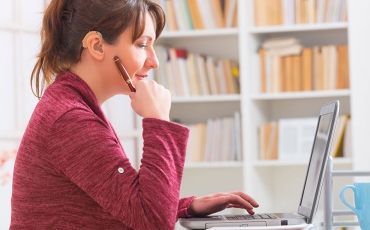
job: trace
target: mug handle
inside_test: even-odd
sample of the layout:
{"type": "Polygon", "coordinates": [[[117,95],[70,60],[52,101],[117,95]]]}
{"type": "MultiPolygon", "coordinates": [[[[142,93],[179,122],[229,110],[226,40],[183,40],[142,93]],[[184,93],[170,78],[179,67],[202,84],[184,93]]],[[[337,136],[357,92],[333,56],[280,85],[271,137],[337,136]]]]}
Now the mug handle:
{"type": "Polygon", "coordinates": [[[342,188],[340,191],[340,198],[343,203],[355,212],[358,217],[359,215],[359,214],[358,210],[347,202],[344,196],[344,191],[349,188],[350,189],[355,193],[355,186],[351,185],[347,185],[343,187],[342,188]]]}

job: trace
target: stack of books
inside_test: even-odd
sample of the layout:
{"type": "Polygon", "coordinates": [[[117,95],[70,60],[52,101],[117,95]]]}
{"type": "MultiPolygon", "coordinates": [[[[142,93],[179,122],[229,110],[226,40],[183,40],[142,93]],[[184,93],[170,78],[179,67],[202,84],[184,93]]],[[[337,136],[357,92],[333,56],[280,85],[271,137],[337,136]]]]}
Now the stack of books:
{"type": "Polygon", "coordinates": [[[331,45],[308,47],[303,47],[296,38],[273,38],[265,41],[259,51],[260,58],[261,88],[262,93],[288,92],[297,91],[326,90],[345,89],[349,89],[349,72],[348,45],[331,45]]]}
{"type": "Polygon", "coordinates": [[[189,52],[185,49],[161,46],[156,46],[155,49],[158,59],[161,64],[154,72],[155,80],[166,88],[170,90],[173,96],[191,96],[208,95],[231,94],[239,94],[239,68],[237,62],[227,59],[218,59],[213,57],[189,52]]]}
{"type": "Polygon", "coordinates": [[[190,130],[190,134],[188,142],[186,162],[199,162],[238,161],[242,161],[240,125],[240,116],[239,112],[235,112],[233,117],[212,118],[208,119],[207,123],[200,123],[188,125],[187,126],[190,130]]]}
{"type": "Polygon", "coordinates": [[[237,0],[156,0],[162,7],[166,14],[168,23],[165,29],[171,31],[201,29],[211,29],[226,28],[237,27],[237,0]]]}
{"type": "Polygon", "coordinates": [[[291,25],[297,24],[320,23],[347,21],[347,0],[254,0],[255,18],[255,26],[291,25]]]}
{"type": "MultiPolygon", "coordinates": [[[[317,123],[317,118],[288,118],[284,119],[281,119],[277,121],[272,121],[259,126],[259,159],[264,160],[271,160],[308,159],[310,156],[317,123]]],[[[352,153],[351,124],[350,115],[346,114],[338,116],[335,133],[334,135],[330,155],[333,157],[351,157],[352,153]]]]}

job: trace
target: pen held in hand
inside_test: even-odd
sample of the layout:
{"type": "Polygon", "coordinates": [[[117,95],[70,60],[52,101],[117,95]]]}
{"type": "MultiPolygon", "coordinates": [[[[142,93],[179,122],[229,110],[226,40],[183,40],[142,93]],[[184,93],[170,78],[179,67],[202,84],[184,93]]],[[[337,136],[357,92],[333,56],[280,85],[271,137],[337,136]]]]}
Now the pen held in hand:
{"type": "Polygon", "coordinates": [[[132,84],[132,83],[131,79],[122,63],[118,57],[116,56],[115,55],[114,60],[116,65],[121,75],[121,76],[125,81],[128,85],[131,91],[132,92],[136,92],[136,90],[132,84]]]}

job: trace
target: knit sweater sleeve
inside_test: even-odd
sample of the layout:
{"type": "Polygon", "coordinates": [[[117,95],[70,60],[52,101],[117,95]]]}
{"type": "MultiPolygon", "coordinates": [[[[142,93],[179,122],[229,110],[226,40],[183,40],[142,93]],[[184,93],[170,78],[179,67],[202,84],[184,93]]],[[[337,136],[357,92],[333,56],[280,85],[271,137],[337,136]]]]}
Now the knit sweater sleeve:
{"type": "Polygon", "coordinates": [[[143,136],[144,142],[142,159],[140,168],[137,172],[131,165],[125,153],[114,134],[107,124],[89,111],[75,109],[62,115],[53,125],[50,130],[50,140],[59,140],[49,143],[48,149],[52,163],[58,171],[78,186],[104,209],[127,226],[134,229],[173,229],[179,215],[187,215],[185,210],[190,204],[192,198],[187,198],[179,202],[179,194],[189,130],[181,125],[161,120],[148,118],[143,120],[143,136]]]}
{"type": "Polygon", "coordinates": [[[177,218],[191,217],[190,216],[192,215],[189,215],[188,210],[189,207],[193,200],[194,200],[195,196],[193,196],[189,197],[180,199],[178,209],[177,218]]]}

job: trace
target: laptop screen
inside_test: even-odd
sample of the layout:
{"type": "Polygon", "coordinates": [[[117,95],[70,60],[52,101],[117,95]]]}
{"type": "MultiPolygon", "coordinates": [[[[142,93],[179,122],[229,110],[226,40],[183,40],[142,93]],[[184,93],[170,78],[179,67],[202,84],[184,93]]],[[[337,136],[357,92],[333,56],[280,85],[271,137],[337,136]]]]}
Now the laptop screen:
{"type": "Polygon", "coordinates": [[[308,222],[311,222],[316,210],[319,199],[323,178],[325,168],[327,161],[331,139],[333,135],[333,125],[335,128],[335,120],[337,111],[337,107],[328,113],[319,116],[318,124],[315,137],[308,169],[307,171],[305,183],[301,200],[298,212],[304,215],[309,218],[308,222]]]}

